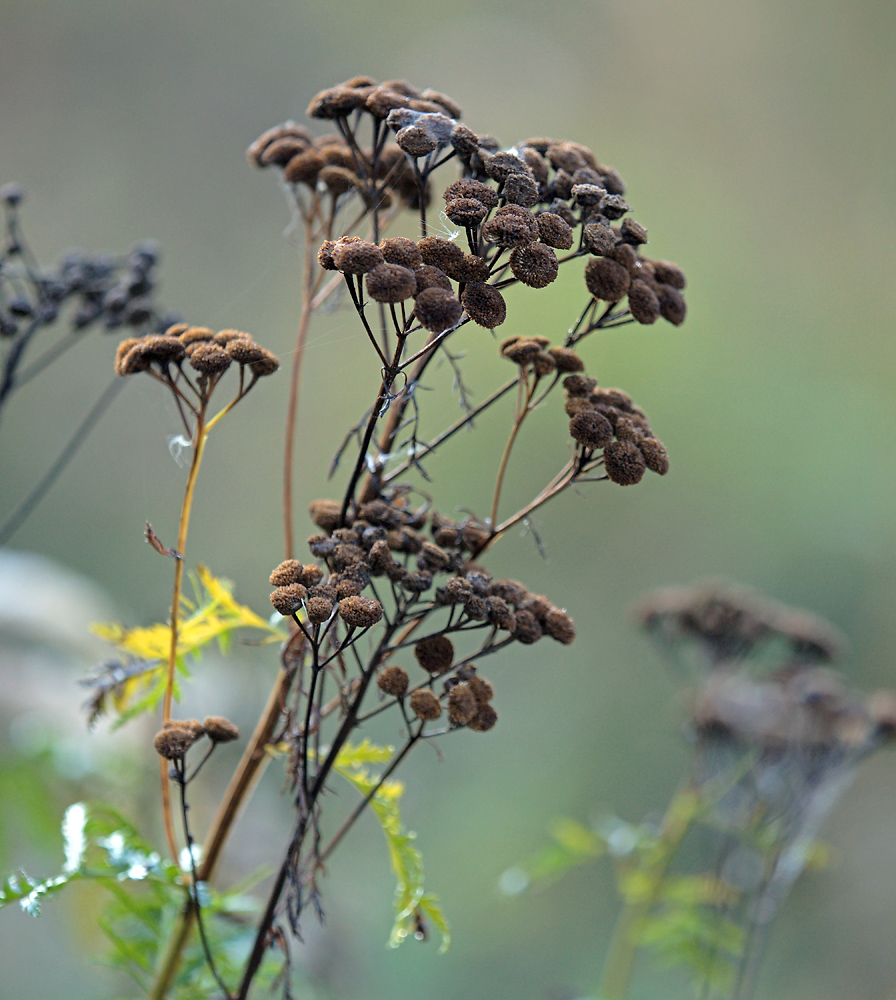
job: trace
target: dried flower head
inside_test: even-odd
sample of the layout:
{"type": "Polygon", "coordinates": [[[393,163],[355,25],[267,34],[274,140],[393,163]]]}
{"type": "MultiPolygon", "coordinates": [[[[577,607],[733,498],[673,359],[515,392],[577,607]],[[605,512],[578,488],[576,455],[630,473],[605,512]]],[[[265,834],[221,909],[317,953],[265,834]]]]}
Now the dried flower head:
{"type": "Polygon", "coordinates": [[[433,720],[439,717],[441,713],[441,706],[439,700],[432,692],[427,689],[419,689],[412,693],[409,700],[410,707],[414,715],[419,719],[423,721],[433,720]]]}
{"type": "Polygon", "coordinates": [[[454,649],[451,640],[445,635],[437,634],[417,642],[414,647],[414,654],[420,666],[430,674],[439,674],[449,670],[453,661],[454,649]]]}
{"type": "Polygon", "coordinates": [[[157,753],[162,757],[169,760],[181,760],[197,738],[191,730],[172,726],[164,729],[157,733],[153,740],[153,745],[157,753]]]}
{"type": "Polygon", "coordinates": [[[377,679],[377,685],[381,691],[389,695],[400,698],[406,693],[409,683],[407,672],[397,665],[389,665],[379,675],[377,679]]]}
{"type": "Polygon", "coordinates": [[[348,596],[339,601],[339,615],[346,624],[352,627],[364,628],[370,627],[380,621],[383,615],[383,608],[379,601],[372,598],[366,598],[359,596],[348,596]]]}
{"type": "Polygon", "coordinates": [[[213,743],[222,743],[236,740],[239,736],[239,731],[237,726],[229,720],[224,717],[216,716],[205,717],[202,724],[206,734],[213,743]]]}
{"type": "Polygon", "coordinates": [[[492,286],[479,282],[472,282],[466,285],[461,300],[463,307],[470,319],[479,325],[488,329],[493,329],[503,323],[506,318],[506,304],[500,292],[492,286]]]}

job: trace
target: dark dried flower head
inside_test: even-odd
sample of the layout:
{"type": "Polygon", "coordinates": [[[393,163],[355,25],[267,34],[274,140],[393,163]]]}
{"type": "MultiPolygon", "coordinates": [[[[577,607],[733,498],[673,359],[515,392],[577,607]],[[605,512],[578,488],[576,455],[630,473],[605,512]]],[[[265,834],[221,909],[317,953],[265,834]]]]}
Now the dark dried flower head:
{"type": "Polygon", "coordinates": [[[684,273],[676,264],[667,261],[657,260],[653,262],[655,277],[657,281],[671,286],[679,290],[683,290],[686,286],[686,279],[684,273]]]}
{"type": "Polygon", "coordinates": [[[646,228],[631,218],[626,218],[621,222],[620,233],[623,242],[634,246],[646,244],[648,241],[648,236],[646,228]]]}
{"type": "Polygon", "coordinates": [[[366,282],[367,292],[374,301],[386,303],[396,303],[412,297],[416,292],[416,279],[413,271],[401,265],[388,263],[382,263],[367,273],[366,282]]]}
{"type": "Polygon", "coordinates": [[[661,475],[665,475],[669,469],[669,463],[668,454],[664,445],[657,439],[653,437],[645,437],[638,442],[638,446],[644,458],[647,468],[661,475]]]}
{"type": "Polygon", "coordinates": [[[513,633],[517,640],[524,644],[532,644],[542,637],[543,633],[542,627],[536,616],[531,610],[525,609],[518,609],[515,614],[516,620],[515,628],[513,633]]]}
{"type": "Polygon", "coordinates": [[[436,267],[450,275],[453,266],[460,266],[463,262],[464,252],[456,243],[437,237],[423,237],[417,244],[425,264],[436,267]]]}
{"type": "Polygon", "coordinates": [[[301,607],[307,593],[306,587],[298,583],[290,583],[276,588],[270,595],[271,604],[283,617],[288,617],[296,613],[301,607]]]}
{"type": "Polygon", "coordinates": [[[316,149],[309,149],[292,157],[284,169],[283,177],[286,182],[293,184],[304,184],[310,187],[315,187],[319,173],[327,164],[325,157],[316,149]]]}
{"type": "Polygon", "coordinates": [[[339,601],[339,615],[348,626],[362,628],[370,627],[380,621],[383,615],[383,608],[379,601],[371,598],[366,598],[359,596],[349,596],[339,601]]]}
{"type": "Polygon", "coordinates": [[[655,289],[658,295],[660,306],[660,313],[664,319],[676,326],[681,325],[686,317],[686,305],[684,297],[676,288],[670,285],[659,283],[655,289]]]}
{"type": "Polygon", "coordinates": [[[262,159],[265,150],[274,143],[287,138],[299,143],[310,144],[312,137],[306,128],[292,121],[288,121],[268,129],[249,146],[246,156],[249,162],[256,166],[265,166],[270,162],[262,159]]]}
{"type": "Polygon", "coordinates": [[[439,674],[448,670],[452,664],[454,653],[453,645],[447,636],[439,634],[425,638],[414,645],[414,654],[420,666],[430,674],[439,674]]]}
{"type": "Polygon", "coordinates": [[[487,282],[490,275],[490,265],[488,261],[474,254],[464,254],[462,263],[452,267],[451,277],[460,282],[487,282]]]}
{"type": "Polygon", "coordinates": [[[538,185],[532,176],[524,174],[513,174],[505,181],[502,193],[507,202],[529,208],[537,203],[539,196],[538,185]]]}
{"type": "Polygon", "coordinates": [[[319,624],[328,620],[332,614],[334,606],[334,602],[327,597],[321,594],[316,594],[306,598],[306,609],[309,621],[314,624],[319,624]]]}
{"type": "Polygon", "coordinates": [[[470,319],[479,325],[488,329],[493,329],[503,323],[506,318],[506,304],[500,292],[492,286],[479,282],[471,282],[466,285],[461,301],[470,319]]]}
{"type": "MultiPolygon", "coordinates": [[[[125,358],[134,347],[140,342],[139,338],[129,338],[119,343],[117,348],[115,362],[115,372],[121,376],[134,373],[124,369],[123,364],[125,358]]],[[[144,368],[148,366],[148,362],[145,363],[144,368]]],[[[139,356],[142,358],[142,355],[135,355],[135,358],[139,356]]]]}
{"type": "Polygon", "coordinates": [[[631,283],[628,300],[631,315],[636,321],[642,324],[653,324],[660,315],[660,301],[653,289],[644,280],[636,280],[631,283]]]}
{"type": "Polygon", "coordinates": [[[423,264],[423,258],[419,248],[415,242],[409,239],[401,237],[395,237],[382,240],[379,245],[385,261],[391,264],[396,264],[414,271],[423,264]]]}
{"type": "Polygon", "coordinates": [[[243,335],[229,341],[224,347],[228,354],[235,362],[241,365],[251,364],[261,361],[264,356],[264,351],[249,335],[243,335]]]}
{"type": "Polygon", "coordinates": [[[477,701],[481,705],[487,703],[493,698],[494,692],[493,688],[490,682],[475,674],[468,678],[467,682],[477,701]]]}
{"type": "Polygon", "coordinates": [[[586,448],[592,450],[606,447],[613,438],[613,426],[605,416],[596,410],[582,409],[572,417],[569,427],[569,432],[573,439],[586,448]]]}
{"type": "Polygon", "coordinates": [[[269,583],[275,587],[279,587],[294,583],[302,582],[303,566],[298,560],[293,559],[289,559],[280,563],[271,573],[269,579],[269,583]]]}
{"type": "Polygon", "coordinates": [[[319,92],[311,101],[306,111],[308,117],[329,120],[346,116],[358,107],[364,104],[366,95],[361,88],[339,85],[319,92]]]}
{"type": "Polygon", "coordinates": [[[283,168],[295,157],[307,151],[310,146],[310,141],[291,136],[287,136],[276,140],[269,145],[261,154],[256,165],[261,167],[274,166],[283,168]]]}
{"type": "Polygon", "coordinates": [[[581,151],[575,144],[566,142],[550,143],[544,153],[551,164],[556,170],[563,170],[572,175],[576,170],[589,165],[581,151]]]}
{"type": "Polygon", "coordinates": [[[439,144],[438,140],[429,132],[419,125],[412,125],[401,129],[396,135],[396,142],[402,150],[412,157],[424,156],[435,150],[439,144]]]}
{"type": "Polygon", "coordinates": [[[449,722],[454,726],[465,726],[479,710],[479,704],[473,692],[468,683],[462,682],[452,687],[448,695],[447,702],[449,722]]]}
{"type": "Polygon", "coordinates": [[[417,294],[430,287],[439,288],[453,293],[453,286],[450,279],[440,268],[425,264],[415,270],[415,275],[417,283],[417,294]]]}
{"type": "Polygon", "coordinates": [[[180,760],[197,738],[191,730],[177,727],[167,727],[157,733],[153,740],[153,745],[157,753],[162,757],[169,760],[180,760]]]}
{"type": "Polygon", "coordinates": [[[554,360],[557,371],[563,373],[577,373],[584,371],[584,363],[581,358],[570,349],[562,347],[550,347],[548,352],[554,360]]]}
{"type": "Polygon", "coordinates": [[[332,531],[338,527],[342,505],[338,501],[330,500],[315,500],[309,506],[309,513],[313,522],[319,527],[327,531],[332,531]]]}
{"type": "Polygon", "coordinates": [[[503,631],[513,632],[516,626],[515,614],[503,598],[493,595],[485,598],[486,609],[488,620],[494,624],[497,628],[503,631]]]}
{"type": "Polygon", "coordinates": [[[604,447],[604,467],[608,477],[612,481],[620,485],[630,485],[638,483],[643,476],[646,466],[645,458],[637,445],[630,441],[613,441],[604,447]]]}
{"type": "Polygon", "coordinates": [[[446,202],[445,213],[449,220],[457,225],[467,228],[474,228],[485,218],[489,210],[481,201],[473,198],[456,198],[446,202]]]}
{"type": "Polygon", "coordinates": [[[415,298],[415,314],[422,327],[434,333],[440,333],[453,327],[460,321],[463,311],[463,307],[451,290],[440,287],[431,287],[424,287],[415,298]]]}
{"type": "Polygon", "coordinates": [[[467,728],[475,731],[482,732],[488,731],[493,728],[497,720],[497,714],[494,708],[488,703],[480,703],[476,714],[467,724],[467,728]]]}
{"type": "Polygon", "coordinates": [[[543,212],[536,217],[540,241],[553,248],[565,250],[571,248],[573,244],[573,230],[567,221],[559,215],[552,212],[543,212]]]}
{"type": "Polygon", "coordinates": [[[330,193],[338,197],[361,186],[360,180],[353,170],[337,165],[327,165],[319,172],[318,181],[325,186],[330,193]]]}
{"type": "Polygon", "coordinates": [[[466,178],[453,183],[446,188],[444,195],[447,204],[456,199],[469,199],[477,201],[489,209],[497,207],[499,200],[499,196],[495,190],[482,182],[474,179],[466,178]]]}
{"type": "Polygon", "coordinates": [[[576,636],[576,630],[572,619],[564,610],[553,608],[545,616],[542,624],[546,634],[563,644],[571,644],[576,636]]]}
{"type": "Polygon", "coordinates": [[[540,238],[536,217],[528,210],[516,205],[507,205],[497,211],[493,217],[482,228],[483,237],[488,241],[507,248],[521,247],[540,238]]]}
{"type": "Polygon", "coordinates": [[[202,724],[206,734],[213,743],[223,743],[236,740],[239,736],[239,731],[237,726],[232,722],[224,717],[216,716],[205,717],[202,724]]]}
{"type": "Polygon", "coordinates": [[[332,250],[332,258],[337,270],[349,274],[365,274],[384,262],[382,251],[373,243],[356,238],[342,238],[332,250]]]}
{"type": "Polygon", "coordinates": [[[409,701],[410,707],[414,715],[419,719],[423,721],[433,720],[439,717],[441,713],[441,706],[438,698],[429,689],[420,689],[412,693],[409,701]]]}
{"type": "Polygon", "coordinates": [[[583,241],[586,248],[594,255],[607,255],[611,253],[616,245],[616,235],[608,225],[600,222],[590,222],[583,227],[583,241]]]}
{"type": "Polygon", "coordinates": [[[203,374],[210,375],[222,373],[230,366],[232,360],[229,354],[220,346],[212,342],[200,342],[190,354],[189,361],[191,367],[203,374]]]}
{"type": "Polygon", "coordinates": [[[501,183],[506,182],[510,176],[517,174],[530,177],[532,176],[530,169],[521,157],[509,151],[500,151],[484,158],[485,170],[489,177],[501,183]]]}
{"type": "Polygon", "coordinates": [[[409,682],[408,675],[405,670],[396,665],[391,665],[386,667],[379,675],[377,679],[377,685],[381,691],[389,695],[400,698],[403,697],[407,690],[409,682]]]}
{"type": "Polygon", "coordinates": [[[280,362],[276,355],[272,352],[263,348],[259,348],[261,355],[259,359],[249,363],[250,370],[257,377],[265,377],[272,374],[278,370],[280,362]]]}
{"type": "Polygon", "coordinates": [[[204,735],[204,730],[203,723],[196,719],[189,719],[181,720],[172,718],[163,723],[163,729],[176,728],[189,730],[193,735],[196,741],[204,735]]]}
{"type": "Polygon", "coordinates": [[[518,280],[529,287],[538,288],[544,287],[554,281],[558,273],[558,261],[552,249],[542,243],[531,243],[525,246],[518,247],[512,251],[510,258],[511,271],[518,280]]]}
{"type": "Polygon", "coordinates": [[[589,261],[585,268],[585,282],[588,290],[595,298],[610,302],[616,302],[622,299],[629,290],[630,280],[629,272],[619,263],[604,257],[598,257],[589,261]]]}
{"type": "Polygon", "coordinates": [[[631,210],[631,206],[623,199],[621,195],[608,195],[601,203],[600,208],[601,212],[607,217],[612,220],[620,219],[625,213],[631,210]]]}

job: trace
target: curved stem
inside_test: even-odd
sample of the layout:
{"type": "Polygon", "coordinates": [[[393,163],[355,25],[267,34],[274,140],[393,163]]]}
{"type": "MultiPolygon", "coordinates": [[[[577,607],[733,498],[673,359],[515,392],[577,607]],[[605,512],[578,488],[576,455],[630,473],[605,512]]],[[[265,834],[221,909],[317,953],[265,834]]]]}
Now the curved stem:
{"type": "MultiPolygon", "coordinates": [[[[181,509],[176,549],[181,558],[175,560],[175,571],[170,618],[170,641],[162,715],[162,725],[170,719],[179,632],[179,617],[184,565],[184,556],[191,509],[197,478],[209,432],[204,424],[204,409],[199,412],[194,433],[195,445],[181,509]]],[[[177,864],[177,851],[171,807],[167,762],[160,757],[160,766],[163,816],[167,844],[173,860],[177,864]]]]}
{"type": "Polygon", "coordinates": [[[312,296],[313,275],[316,258],[312,251],[314,236],[311,226],[306,226],[302,276],[302,303],[291,369],[284,450],[283,494],[284,559],[292,558],[294,539],[292,517],[292,501],[293,467],[295,444],[296,418],[298,407],[301,372],[310,321],[315,303],[312,296]]]}

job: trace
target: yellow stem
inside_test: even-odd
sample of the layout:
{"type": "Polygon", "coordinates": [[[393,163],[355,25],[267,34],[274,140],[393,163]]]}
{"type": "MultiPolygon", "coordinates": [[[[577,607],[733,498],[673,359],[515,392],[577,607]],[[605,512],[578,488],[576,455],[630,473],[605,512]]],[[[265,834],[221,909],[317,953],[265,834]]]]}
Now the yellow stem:
{"type": "MultiPolygon", "coordinates": [[[[176,550],[180,556],[175,559],[175,572],[170,619],[170,642],[162,716],[163,725],[170,719],[179,632],[179,615],[185,556],[185,549],[191,509],[197,479],[210,427],[204,425],[204,414],[201,410],[197,417],[197,423],[194,435],[195,445],[182,504],[176,550]]],[[[178,857],[171,804],[168,772],[169,762],[160,757],[160,769],[163,819],[167,844],[174,863],[178,865],[178,857]]]]}

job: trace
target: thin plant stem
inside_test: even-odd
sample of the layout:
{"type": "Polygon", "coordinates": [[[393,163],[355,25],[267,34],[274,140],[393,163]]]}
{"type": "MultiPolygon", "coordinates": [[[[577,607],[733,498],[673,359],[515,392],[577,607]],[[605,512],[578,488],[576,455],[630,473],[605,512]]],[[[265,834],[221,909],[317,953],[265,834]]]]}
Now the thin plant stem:
{"type": "Polygon", "coordinates": [[[639,948],[638,930],[658,901],[669,865],[695,818],[699,803],[697,792],[686,790],[673,798],[663,819],[657,842],[644,862],[643,871],[650,881],[650,890],[636,900],[626,902],[614,928],[598,993],[602,1000],[625,1000],[629,993],[636,955],[639,948]]]}
{"type": "Polygon", "coordinates": [[[295,442],[301,373],[310,322],[315,304],[312,294],[315,256],[312,252],[315,237],[311,226],[306,226],[302,273],[302,304],[291,368],[285,432],[283,488],[284,559],[293,558],[294,536],[292,516],[295,442]]]}

